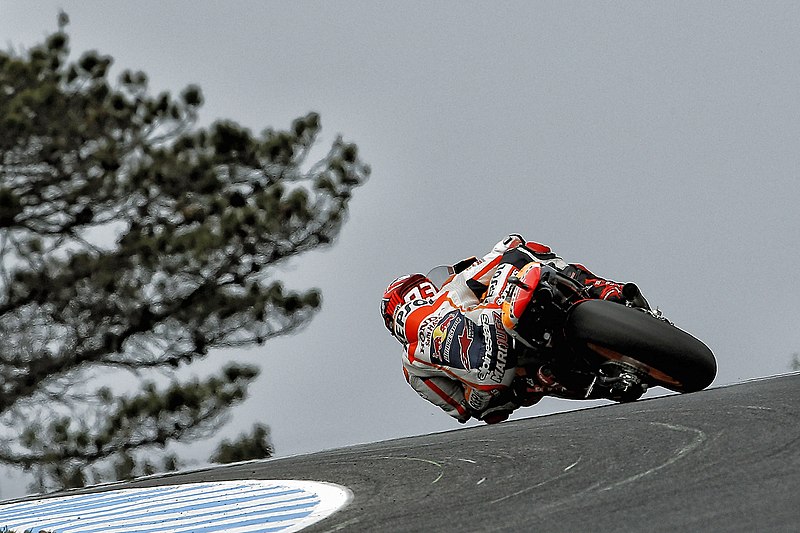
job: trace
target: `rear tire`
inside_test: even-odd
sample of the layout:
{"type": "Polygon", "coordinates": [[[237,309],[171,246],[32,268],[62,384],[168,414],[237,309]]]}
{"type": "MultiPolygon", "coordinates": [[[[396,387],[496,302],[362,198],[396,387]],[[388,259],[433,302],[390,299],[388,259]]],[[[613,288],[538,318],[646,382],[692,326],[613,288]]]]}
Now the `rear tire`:
{"type": "Polygon", "coordinates": [[[616,360],[633,364],[645,372],[659,385],[678,392],[692,392],[701,390],[710,385],[716,375],[717,365],[713,353],[705,344],[688,333],[668,323],[639,310],[604,300],[588,300],[576,304],[569,313],[565,327],[566,336],[577,350],[589,350],[608,360],[616,360]]]}

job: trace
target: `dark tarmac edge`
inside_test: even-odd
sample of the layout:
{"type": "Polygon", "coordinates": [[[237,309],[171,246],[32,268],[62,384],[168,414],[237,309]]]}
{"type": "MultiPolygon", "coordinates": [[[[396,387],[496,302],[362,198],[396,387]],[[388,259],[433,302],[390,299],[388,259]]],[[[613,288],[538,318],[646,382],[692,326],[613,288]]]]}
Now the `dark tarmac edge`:
{"type": "Polygon", "coordinates": [[[596,406],[514,420],[493,426],[480,426],[333,449],[302,455],[203,468],[45,495],[31,496],[7,502],[128,488],[233,479],[305,479],[340,484],[354,492],[351,504],[305,531],[416,531],[436,528],[443,531],[643,531],[800,531],[800,414],[800,372],[717,386],[694,394],[660,396],[632,403],[596,406]]]}

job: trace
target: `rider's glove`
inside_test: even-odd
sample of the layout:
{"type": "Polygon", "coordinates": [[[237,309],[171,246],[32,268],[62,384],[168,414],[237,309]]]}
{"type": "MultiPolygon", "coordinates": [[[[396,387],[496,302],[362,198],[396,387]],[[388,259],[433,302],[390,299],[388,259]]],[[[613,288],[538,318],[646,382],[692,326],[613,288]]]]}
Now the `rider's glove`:
{"type": "Polygon", "coordinates": [[[509,236],[496,244],[491,251],[496,253],[501,254],[510,249],[518,246],[525,243],[524,239],[521,235],[517,234],[510,234],[509,236]]]}
{"type": "Polygon", "coordinates": [[[460,273],[477,262],[478,260],[476,256],[471,256],[460,261],[452,265],[452,273],[456,274],[460,273]]]}

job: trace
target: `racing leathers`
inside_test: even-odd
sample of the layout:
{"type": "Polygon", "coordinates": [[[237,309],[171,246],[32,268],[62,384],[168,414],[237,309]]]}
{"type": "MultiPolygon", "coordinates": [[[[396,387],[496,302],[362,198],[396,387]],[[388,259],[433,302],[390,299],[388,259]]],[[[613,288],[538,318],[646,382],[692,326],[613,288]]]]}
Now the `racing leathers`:
{"type": "Polygon", "coordinates": [[[511,235],[495,245],[481,260],[475,260],[447,281],[438,291],[434,290],[400,306],[394,314],[392,334],[404,344],[403,367],[405,378],[418,394],[463,423],[473,417],[492,423],[504,420],[519,405],[508,392],[515,377],[516,356],[512,332],[503,326],[502,303],[511,294],[509,278],[527,264],[534,261],[544,263],[560,270],[570,269],[586,283],[596,288],[597,297],[611,299],[620,298],[621,285],[597,278],[579,264],[569,265],[544,245],[524,241],[519,235],[511,235]]]}

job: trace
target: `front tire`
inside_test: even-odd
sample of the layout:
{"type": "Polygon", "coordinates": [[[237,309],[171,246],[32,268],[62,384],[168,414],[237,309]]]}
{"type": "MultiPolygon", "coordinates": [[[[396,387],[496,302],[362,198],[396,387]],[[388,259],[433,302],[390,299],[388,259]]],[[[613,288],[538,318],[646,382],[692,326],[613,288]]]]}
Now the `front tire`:
{"type": "Polygon", "coordinates": [[[614,360],[631,364],[647,374],[657,384],[678,392],[696,392],[709,386],[716,375],[717,365],[713,353],[704,343],[683,330],[640,310],[604,300],[587,300],[577,304],[570,310],[565,327],[566,338],[572,343],[574,349],[592,352],[607,360],[614,360]]]}

